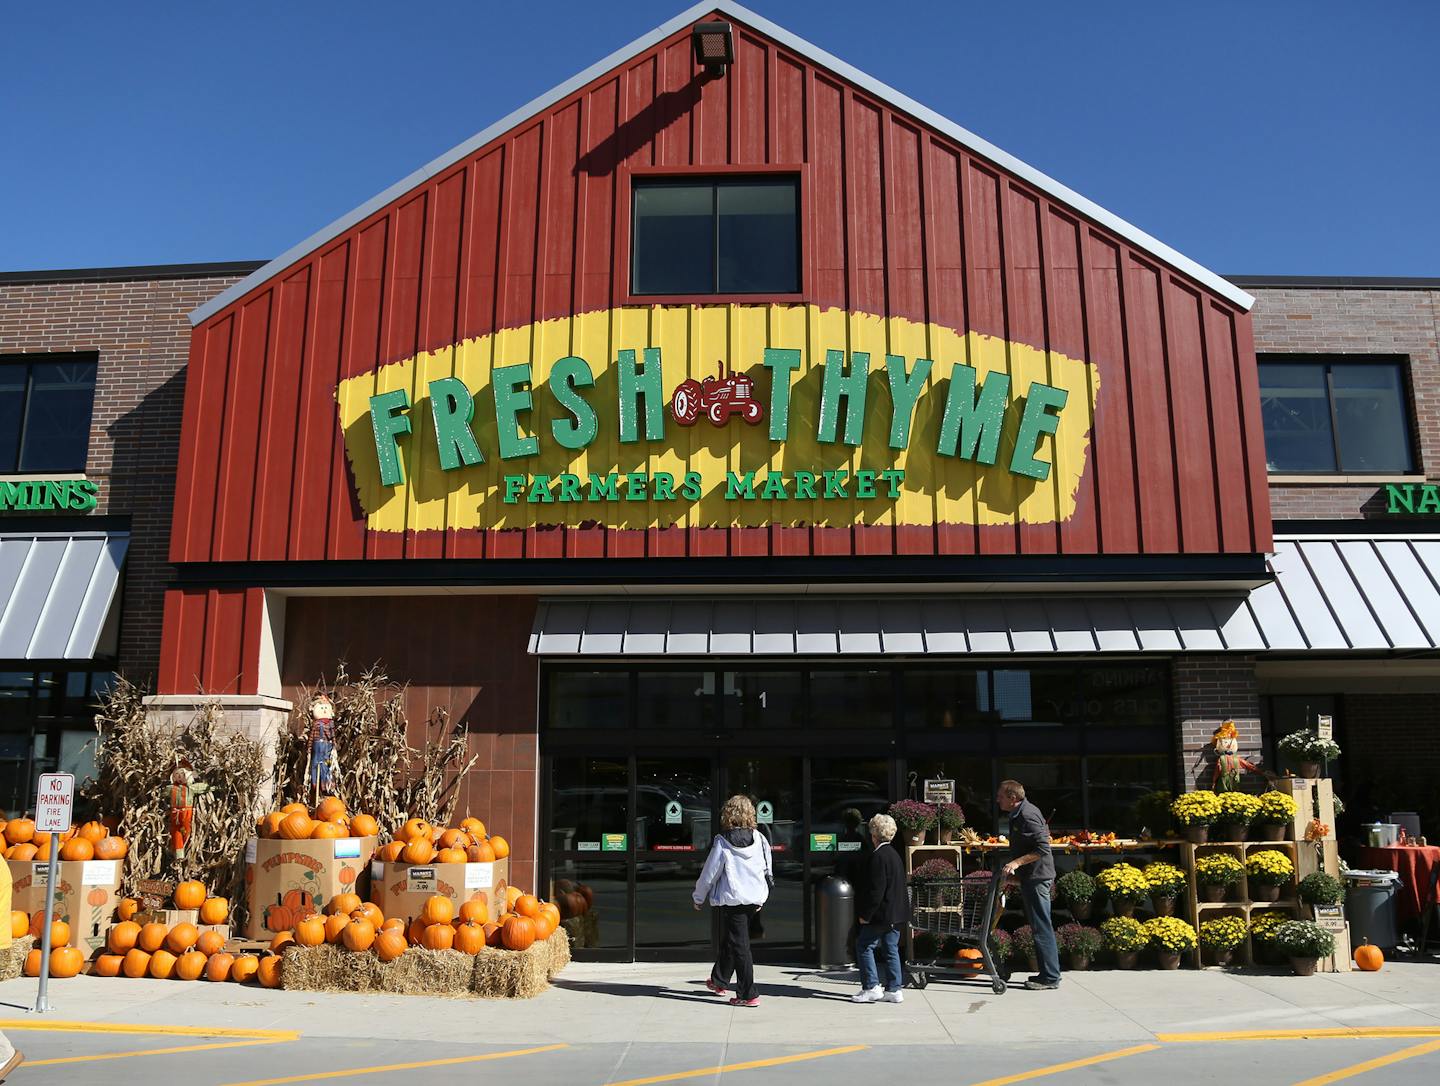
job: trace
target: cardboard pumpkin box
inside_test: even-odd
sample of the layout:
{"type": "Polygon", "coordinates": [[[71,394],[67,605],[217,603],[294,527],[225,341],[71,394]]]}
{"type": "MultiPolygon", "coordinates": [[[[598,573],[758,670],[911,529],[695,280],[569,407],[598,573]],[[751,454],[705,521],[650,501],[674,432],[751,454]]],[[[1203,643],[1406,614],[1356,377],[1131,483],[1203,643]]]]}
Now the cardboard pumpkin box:
{"type": "Polygon", "coordinates": [[[370,861],[378,845],[378,836],[353,838],[292,840],[251,838],[246,847],[247,918],[243,933],[249,939],[268,938],[270,933],[287,930],[304,917],[322,912],[331,898],[343,893],[354,893],[365,899],[370,883],[370,861]]]}
{"type": "MultiPolygon", "coordinates": [[[[123,860],[89,860],[85,861],[58,861],[56,867],[55,915],[70,926],[72,943],[88,956],[96,948],[102,945],[119,899],[123,860]]],[[[12,909],[34,916],[45,909],[49,861],[29,861],[7,860],[12,878],[12,909]]]]}
{"type": "Polygon", "coordinates": [[[411,865],[402,862],[375,860],[371,862],[371,900],[380,907],[386,918],[401,917],[409,924],[417,916],[428,898],[437,894],[450,898],[457,911],[462,903],[478,898],[485,901],[492,919],[502,909],[508,880],[508,858],[488,863],[438,863],[411,865]]]}

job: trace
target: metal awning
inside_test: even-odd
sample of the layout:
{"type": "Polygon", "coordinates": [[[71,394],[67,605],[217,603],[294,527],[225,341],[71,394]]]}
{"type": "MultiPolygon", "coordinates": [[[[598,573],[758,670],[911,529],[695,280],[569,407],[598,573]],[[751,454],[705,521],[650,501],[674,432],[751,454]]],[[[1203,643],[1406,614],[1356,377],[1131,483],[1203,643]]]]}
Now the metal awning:
{"type": "Polygon", "coordinates": [[[55,659],[88,659],[94,656],[114,600],[130,533],[95,531],[71,533],[0,533],[0,660],[55,659]]]}
{"type": "Polygon", "coordinates": [[[1278,539],[1270,564],[1275,580],[1249,593],[1136,595],[1034,593],[1013,595],[669,597],[550,598],[540,601],[528,648],[532,654],[563,657],[684,656],[977,655],[1098,653],[1424,651],[1440,648],[1440,540],[1389,538],[1278,539]]]}

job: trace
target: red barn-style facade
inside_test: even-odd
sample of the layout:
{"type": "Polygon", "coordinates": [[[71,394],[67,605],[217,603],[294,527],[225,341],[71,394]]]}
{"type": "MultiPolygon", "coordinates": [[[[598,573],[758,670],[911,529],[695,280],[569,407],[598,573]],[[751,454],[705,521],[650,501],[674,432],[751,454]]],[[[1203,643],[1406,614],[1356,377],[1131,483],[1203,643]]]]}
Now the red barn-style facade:
{"type": "Polygon", "coordinates": [[[709,921],[682,909],[725,795],[754,794],[779,862],[769,945],[797,956],[813,944],[809,888],[841,862],[844,829],[926,778],[952,779],[974,822],[986,820],[994,780],[1025,777],[1056,825],[1137,831],[1141,796],[1194,783],[1196,757],[1219,718],[1236,717],[1247,744],[1260,734],[1252,696],[1226,705],[1212,676],[1264,645],[1264,619],[1248,595],[1270,586],[1271,516],[1249,295],[1052,180],[747,10],[726,3],[697,6],[451,152],[194,311],[158,684],[161,707],[216,693],[260,731],[279,726],[306,683],[378,660],[409,685],[412,718],[443,704],[469,724],[478,767],[466,779],[461,807],[510,832],[513,882],[547,891],[561,878],[592,885],[605,906],[590,952],[623,957],[709,953],[709,921]],[[696,28],[729,41],[727,63],[698,63],[696,28]]]}

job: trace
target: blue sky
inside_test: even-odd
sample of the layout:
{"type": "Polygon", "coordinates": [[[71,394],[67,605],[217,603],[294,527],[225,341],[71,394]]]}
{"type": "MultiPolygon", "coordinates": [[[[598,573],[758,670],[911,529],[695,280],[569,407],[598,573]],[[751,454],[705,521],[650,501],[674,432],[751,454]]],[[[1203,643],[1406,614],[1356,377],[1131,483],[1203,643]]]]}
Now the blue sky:
{"type": "MultiPolygon", "coordinates": [[[[1440,6],[1435,0],[1388,0],[1370,5],[1325,0],[1086,2],[752,0],[752,8],[968,128],[1218,272],[1339,275],[1440,275],[1440,94],[1434,82],[1440,6]]],[[[319,0],[254,4],[14,4],[5,15],[0,65],[0,270],[270,258],[515,108],[684,9],[681,0],[614,3],[319,0]]]]}

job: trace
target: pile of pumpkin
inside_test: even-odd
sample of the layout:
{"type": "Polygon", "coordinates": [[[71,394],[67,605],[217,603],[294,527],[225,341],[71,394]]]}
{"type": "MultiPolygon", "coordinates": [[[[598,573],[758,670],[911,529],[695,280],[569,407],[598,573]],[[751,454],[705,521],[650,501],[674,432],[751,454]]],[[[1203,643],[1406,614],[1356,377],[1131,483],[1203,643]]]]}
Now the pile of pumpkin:
{"type": "MultiPolygon", "coordinates": [[[[84,964],[84,955],[80,949],[70,945],[71,933],[70,926],[62,920],[53,919],[51,925],[51,950],[49,968],[49,976],[59,978],[74,977],[80,973],[84,964]]],[[[43,908],[31,916],[22,911],[12,911],[10,920],[13,939],[31,935],[35,937],[35,948],[28,952],[24,965],[25,976],[38,977],[40,972],[41,955],[40,942],[43,932],[45,914],[43,908]]]]}
{"type": "MultiPolygon", "coordinates": [[[[105,950],[95,957],[91,971],[95,976],[192,980],[230,981],[242,982],[255,980],[267,987],[279,987],[279,960],[250,954],[233,955],[224,951],[226,936],[219,931],[200,931],[196,925],[185,921],[170,927],[158,922],[139,923],[134,919],[140,908],[134,899],[124,899],[117,908],[118,921],[108,929],[105,950]]],[[[209,896],[203,883],[192,880],[176,884],[172,903],[180,910],[197,910],[202,925],[223,925],[229,919],[229,903],[225,898],[209,896]]]]}
{"type": "Polygon", "coordinates": [[[35,822],[29,818],[20,817],[3,822],[4,858],[19,861],[48,861],[51,857],[52,841],[58,837],[60,844],[58,858],[64,861],[115,860],[123,858],[128,853],[128,842],[114,832],[119,822],[112,818],[87,822],[57,835],[37,830],[35,822]]]}
{"type": "Polygon", "coordinates": [[[494,862],[508,857],[511,849],[503,836],[488,834],[484,823],[476,817],[465,817],[456,828],[433,825],[423,819],[411,818],[395,834],[393,839],[379,848],[376,855],[379,860],[417,865],[436,863],[494,862]]]}
{"type": "Polygon", "coordinates": [[[373,816],[362,813],[350,814],[344,801],[334,796],[322,798],[313,811],[303,803],[293,802],[263,816],[257,823],[257,835],[264,838],[292,840],[377,836],[379,832],[378,822],[373,816]]]}
{"type": "Polygon", "coordinates": [[[454,950],[473,955],[486,946],[521,951],[549,938],[559,926],[560,914],[556,904],[543,902],[515,887],[506,887],[506,906],[492,920],[486,900],[475,898],[457,907],[447,895],[430,895],[417,916],[407,924],[405,918],[385,918],[379,906],[352,893],[338,894],[327,903],[324,914],[303,918],[290,930],[277,933],[269,949],[279,954],[288,944],[311,947],[329,943],[357,953],[372,952],[382,961],[389,962],[401,956],[411,946],[432,950],[454,950]]]}

